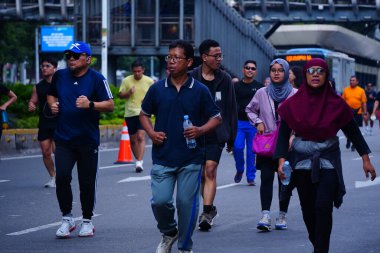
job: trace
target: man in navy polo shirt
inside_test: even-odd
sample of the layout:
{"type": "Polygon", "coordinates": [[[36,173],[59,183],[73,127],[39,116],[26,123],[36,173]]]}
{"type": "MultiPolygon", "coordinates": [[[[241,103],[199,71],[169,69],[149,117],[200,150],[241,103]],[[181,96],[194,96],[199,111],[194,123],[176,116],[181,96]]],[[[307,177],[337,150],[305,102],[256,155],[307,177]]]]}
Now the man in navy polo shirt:
{"type": "Polygon", "coordinates": [[[90,68],[91,58],[91,50],[89,44],[79,41],[72,44],[69,49],[64,52],[67,60],[68,68],[59,70],[54,74],[47,97],[52,113],[57,115],[57,125],[54,136],[56,147],[55,157],[56,169],[56,191],[59,204],[62,214],[62,223],[56,234],[57,238],[64,238],[69,236],[76,226],[71,213],[73,197],[71,187],[72,171],[76,162],[77,167],[83,218],[79,235],[83,237],[93,236],[95,230],[91,220],[95,203],[96,180],[98,165],[99,127],[99,120],[100,112],[111,112],[114,108],[113,97],[106,79],[99,73],[90,68]]]}
{"type": "Polygon", "coordinates": [[[212,98],[208,88],[193,78],[187,75],[187,70],[193,64],[194,51],[191,44],[182,40],[176,40],[169,45],[169,53],[165,59],[168,64],[169,77],[152,85],[144,99],[140,116],[140,121],[143,127],[153,142],[152,156],[153,162],[153,167],[151,171],[152,207],[159,229],[162,234],[162,239],[155,253],[171,252],[172,246],[177,239],[179,252],[191,252],[193,243],[191,238],[195,227],[199,208],[199,194],[202,165],[204,161],[204,134],[213,130],[222,122],[219,110],[212,98]],[[178,214],[178,226],[174,218],[175,210],[173,203],[173,192],[177,181],[176,205],[178,214]],[[187,146],[185,138],[195,138],[197,143],[196,148],[190,150],[187,146]],[[184,115],[188,115],[194,126],[183,130],[183,124],[184,115]],[[150,120],[152,113],[156,116],[154,129],[150,120]]]}

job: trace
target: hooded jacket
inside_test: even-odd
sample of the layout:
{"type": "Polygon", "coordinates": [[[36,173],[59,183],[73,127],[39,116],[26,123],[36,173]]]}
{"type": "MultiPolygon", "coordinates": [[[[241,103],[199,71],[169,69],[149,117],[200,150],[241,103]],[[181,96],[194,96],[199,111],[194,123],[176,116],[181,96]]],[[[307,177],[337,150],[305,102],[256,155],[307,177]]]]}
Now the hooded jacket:
{"type": "MultiPolygon", "coordinates": [[[[227,145],[232,147],[234,143],[235,138],[237,131],[237,108],[234,87],[229,74],[222,70],[219,69],[214,72],[215,77],[212,87],[206,85],[209,89],[213,98],[214,98],[215,102],[221,111],[222,120],[222,124],[217,127],[215,131],[219,143],[223,143],[227,142],[227,145]],[[220,99],[216,94],[218,91],[221,94],[220,99]]],[[[202,74],[201,65],[191,70],[190,75],[202,83],[202,74]]]]}

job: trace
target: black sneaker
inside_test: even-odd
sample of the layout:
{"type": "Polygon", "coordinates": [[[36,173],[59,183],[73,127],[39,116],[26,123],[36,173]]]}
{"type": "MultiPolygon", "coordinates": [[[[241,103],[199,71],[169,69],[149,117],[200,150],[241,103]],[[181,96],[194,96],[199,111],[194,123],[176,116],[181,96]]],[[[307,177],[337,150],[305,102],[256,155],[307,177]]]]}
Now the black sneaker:
{"type": "Polygon", "coordinates": [[[199,230],[203,231],[207,231],[211,228],[216,217],[218,217],[218,215],[217,210],[215,206],[213,206],[211,211],[209,212],[211,213],[204,213],[204,212],[200,215],[199,220],[199,230]]]}

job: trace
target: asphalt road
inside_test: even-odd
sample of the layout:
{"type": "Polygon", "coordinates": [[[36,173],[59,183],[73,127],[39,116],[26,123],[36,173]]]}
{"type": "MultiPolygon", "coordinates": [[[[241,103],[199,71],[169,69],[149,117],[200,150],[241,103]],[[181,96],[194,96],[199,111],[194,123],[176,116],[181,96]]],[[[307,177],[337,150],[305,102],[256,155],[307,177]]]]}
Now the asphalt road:
{"type": "MultiPolygon", "coordinates": [[[[41,156],[3,157],[0,164],[0,252],[117,252],[154,253],[160,237],[150,206],[150,192],[149,169],[151,167],[150,146],[146,151],[143,173],[137,175],[131,165],[114,165],[118,150],[104,150],[100,152],[100,168],[98,178],[96,216],[92,219],[97,230],[93,238],[77,238],[78,229],[74,231],[69,239],[63,240],[55,239],[55,232],[60,223],[60,213],[54,189],[42,188],[48,179],[41,156]]],[[[261,233],[256,230],[256,225],[260,217],[259,178],[260,172],[257,173],[257,186],[249,187],[243,177],[242,183],[238,184],[233,183],[233,177],[235,172],[233,156],[223,153],[218,172],[218,190],[215,202],[220,215],[210,232],[194,231],[194,252],[222,253],[226,252],[249,253],[254,252],[277,253],[297,253],[312,252],[312,248],[307,238],[307,234],[302,218],[298,197],[295,190],[289,207],[288,218],[288,230],[261,233]]],[[[345,140],[342,136],[341,143],[344,174],[347,191],[343,204],[340,209],[334,209],[334,225],[331,240],[331,253],[380,253],[380,178],[366,186],[361,160],[357,153],[344,149],[345,140]]],[[[374,135],[366,138],[372,150],[371,159],[380,175],[380,131],[376,125],[374,135]]],[[[81,214],[78,190],[77,175],[74,168],[73,179],[74,200],[73,209],[74,217],[80,219],[81,214]]],[[[278,197],[274,194],[272,205],[272,223],[278,213],[278,197]]],[[[277,193],[277,182],[273,191],[277,193]]],[[[175,245],[172,252],[177,252],[175,245]]]]}

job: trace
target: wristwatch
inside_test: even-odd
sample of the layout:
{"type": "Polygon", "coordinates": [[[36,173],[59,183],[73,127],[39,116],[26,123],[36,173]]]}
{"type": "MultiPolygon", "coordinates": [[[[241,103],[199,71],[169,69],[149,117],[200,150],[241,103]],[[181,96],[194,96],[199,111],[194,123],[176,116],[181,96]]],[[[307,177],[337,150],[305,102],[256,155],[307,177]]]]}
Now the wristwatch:
{"type": "Polygon", "coordinates": [[[89,107],[90,110],[94,110],[94,103],[95,102],[91,101],[90,100],[89,107]]]}

